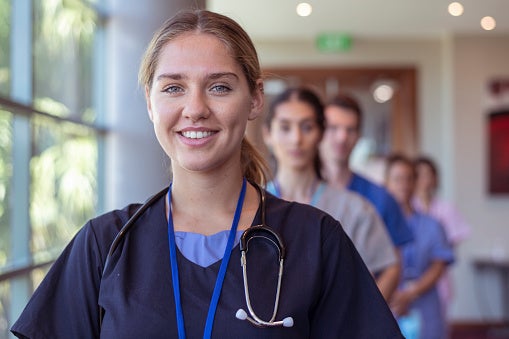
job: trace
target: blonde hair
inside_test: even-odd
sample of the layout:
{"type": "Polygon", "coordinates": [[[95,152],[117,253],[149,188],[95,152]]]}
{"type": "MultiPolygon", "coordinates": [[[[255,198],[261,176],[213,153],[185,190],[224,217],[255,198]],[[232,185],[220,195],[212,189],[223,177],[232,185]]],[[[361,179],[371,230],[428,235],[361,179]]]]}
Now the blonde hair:
{"type": "MultiPolygon", "coordinates": [[[[210,34],[222,41],[231,55],[241,67],[247,81],[249,88],[252,93],[258,90],[264,90],[256,85],[258,80],[262,78],[258,56],[255,47],[248,35],[237,22],[226,16],[205,10],[192,10],[181,12],[165,22],[154,35],[146,50],[141,63],[138,78],[140,84],[150,89],[153,83],[153,79],[162,49],[166,44],[185,33],[194,32],[210,34]]],[[[263,186],[266,182],[268,167],[263,157],[244,136],[241,147],[241,162],[244,175],[248,180],[263,186]]]]}

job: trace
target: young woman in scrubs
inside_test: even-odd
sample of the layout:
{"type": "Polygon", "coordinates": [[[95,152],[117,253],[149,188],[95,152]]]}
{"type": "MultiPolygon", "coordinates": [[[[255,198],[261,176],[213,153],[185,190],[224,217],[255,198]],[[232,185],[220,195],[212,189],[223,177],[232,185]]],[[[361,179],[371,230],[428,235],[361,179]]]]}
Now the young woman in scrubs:
{"type": "Polygon", "coordinates": [[[324,108],[318,96],[310,89],[303,87],[295,87],[286,90],[274,98],[266,118],[264,133],[265,140],[275,159],[276,173],[274,179],[266,186],[269,192],[286,200],[310,204],[325,211],[340,221],[343,227],[352,240],[368,268],[376,278],[377,285],[387,301],[396,288],[399,281],[400,265],[393,245],[382,221],[375,209],[369,202],[354,192],[333,188],[321,178],[321,161],[319,153],[319,146],[325,130],[324,108]]]}
{"type": "MultiPolygon", "coordinates": [[[[458,211],[454,205],[438,196],[439,174],[437,166],[431,158],[422,156],[414,160],[416,171],[416,185],[412,202],[413,207],[418,211],[422,213],[428,214],[437,219],[444,228],[446,236],[448,241],[454,249],[469,237],[471,232],[470,227],[458,211]]],[[[452,301],[454,294],[454,282],[451,276],[447,270],[440,279],[437,286],[443,309],[447,315],[448,307],[452,301]]]]}
{"type": "Polygon", "coordinates": [[[414,235],[414,241],[402,247],[403,272],[401,285],[395,293],[390,304],[392,309],[396,316],[400,317],[412,314],[420,329],[418,338],[441,339],[446,339],[446,321],[440,303],[437,287],[437,282],[449,264],[453,262],[453,252],[442,227],[438,221],[430,216],[417,212],[412,205],[412,195],[414,191],[416,175],[414,165],[408,158],[400,155],[394,155],[388,158],[386,168],[386,186],[400,204],[414,235]]]}
{"type": "Polygon", "coordinates": [[[264,100],[261,73],[255,48],[247,34],[236,22],[222,15],[202,10],[180,13],[165,23],[153,37],[141,65],[140,80],[145,89],[148,113],[159,142],[171,160],[172,177],[168,192],[152,203],[123,237],[105,266],[106,257],[115,236],[140,205],[134,204],[91,220],[81,229],[56,262],[13,327],[13,333],[22,338],[355,338],[401,338],[399,328],[362,261],[337,221],[320,211],[308,206],[285,202],[268,195],[264,204],[256,186],[265,183],[262,159],[244,137],[247,122],[261,114],[264,100]],[[285,246],[285,258],[279,299],[276,295],[279,265],[278,252],[274,244],[259,237],[251,239],[246,267],[249,287],[244,285],[240,259],[239,238],[246,229],[262,223],[262,214],[269,227],[279,234],[285,246]],[[291,318],[284,326],[256,326],[241,315],[237,318],[238,310],[251,308],[262,321],[270,322],[291,318]],[[276,314],[272,317],[275,299],[279,301],[276,314]],[[248,289],[250,298],[248,303],[245,293],[248,289]]]}

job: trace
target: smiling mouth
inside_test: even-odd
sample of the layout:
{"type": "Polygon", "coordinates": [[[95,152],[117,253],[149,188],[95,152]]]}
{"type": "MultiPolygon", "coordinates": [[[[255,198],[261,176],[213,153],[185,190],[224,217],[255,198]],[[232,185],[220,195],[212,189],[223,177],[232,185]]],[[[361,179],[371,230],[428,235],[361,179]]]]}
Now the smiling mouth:
{"type": "Polygon", "coordinates": [[[210,136],[215,133],[211,131],[184,131],[180,133],[185,137],[191,139],[200,139],[205,138],[210,136]]]}

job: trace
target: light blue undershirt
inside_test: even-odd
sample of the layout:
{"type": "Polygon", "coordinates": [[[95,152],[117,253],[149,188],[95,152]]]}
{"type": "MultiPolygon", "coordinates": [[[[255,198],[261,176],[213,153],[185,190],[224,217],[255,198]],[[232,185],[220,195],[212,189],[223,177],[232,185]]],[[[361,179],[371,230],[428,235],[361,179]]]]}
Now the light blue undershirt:
{"type": "MultiPolygon", "coordinates": [[[[176,231],[175,234],[175,242],[182,255],[192,262],[202,267],[207,267],[223,258],[225,248],[228,240],[229,230],[225,230],[209,236],[196,233],[176,231]]],[[[237,231],[234,243],[234,248],[239,242],[243,231],[237,231]]]]}

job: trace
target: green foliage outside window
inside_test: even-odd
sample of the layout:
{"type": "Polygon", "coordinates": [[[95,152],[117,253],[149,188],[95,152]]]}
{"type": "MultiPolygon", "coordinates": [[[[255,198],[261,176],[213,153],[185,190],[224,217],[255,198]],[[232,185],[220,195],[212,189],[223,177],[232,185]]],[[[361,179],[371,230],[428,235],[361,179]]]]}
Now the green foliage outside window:
{"type": "Polygon", "coordinates": [[[10,69],[9,67],[10,59],[10,0],[0,0],[0,95],[5,96],[9,95],[10,69]]]}
{"type": "Polygon", "coordinates": [[[12,150],[12,130],[11,126],[12,120],[12,115],[8,112],[0,110],[0,194],[0,267],[6,265],[10,251],[10,221],[11,215],[9,206],[10,204],[10,193],[12,174],[13,171],[11,158],[12,150]]]}
{"type": "Polygon", "coordinates": [[[91,123],[95,121],[96,115],[93,109],[93,73],[94,37],[98,19],[96,12],[81,0],[36,0],[34,4],[34,96],[35,100],[34,104],[37,109],[44,110],[38,104],[43,100],[49,99],[66,107],[66,110],[50,111],[48,113],[91,123]]]}
{"type": "Polygon", "coordinates": [[[32,230],[32,252],[36,260],[47,260],[55,257],[83,223],[95,213],[97,198],[97,145],[95,133],[88,128],[73,123],[56,123],[50,118],[38,117],[33,120],[34,140],[33,149],[34,153],[30,165],[31,178],[30,201],[30,219],[32,230]]]}

